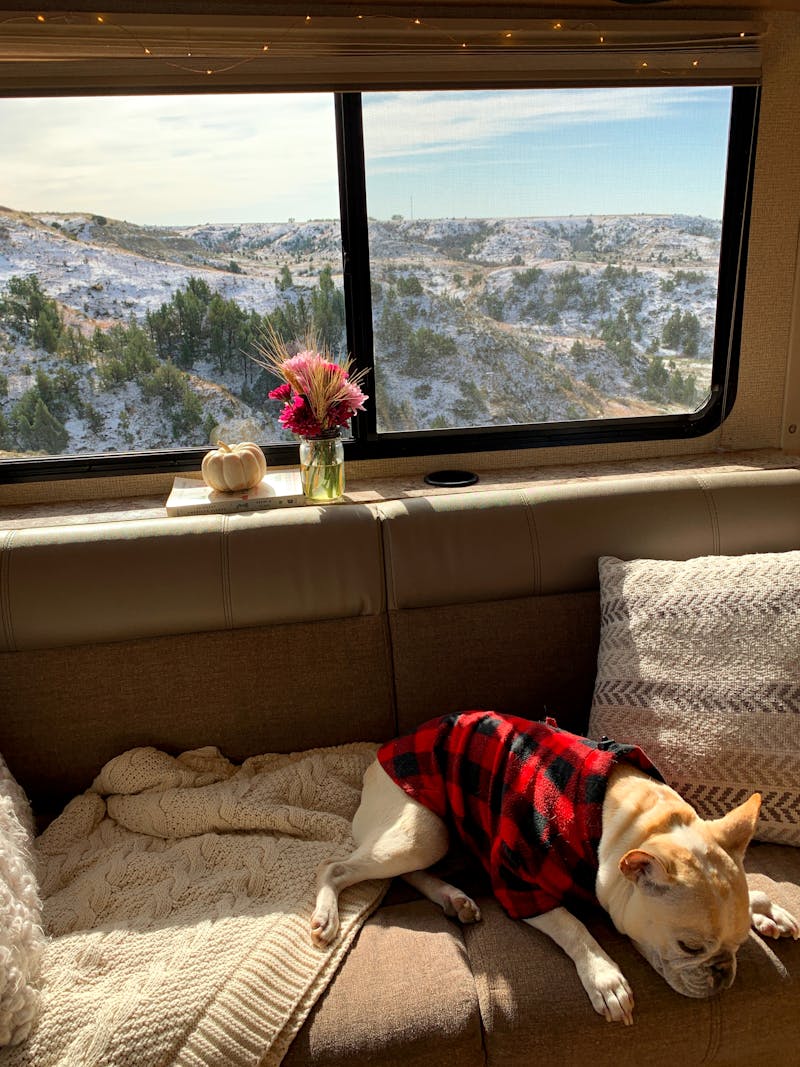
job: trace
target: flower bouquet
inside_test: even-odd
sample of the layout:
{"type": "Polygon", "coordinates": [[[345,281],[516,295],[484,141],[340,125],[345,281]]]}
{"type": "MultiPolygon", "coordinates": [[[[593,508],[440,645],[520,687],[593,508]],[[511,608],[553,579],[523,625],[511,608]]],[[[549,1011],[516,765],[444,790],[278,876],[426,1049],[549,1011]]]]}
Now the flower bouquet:
{"type": "Polygon", "coordinates": [[[257,346],[256,362],[283,381],[269,393],[269,398],[284,402],[279,417],[280,424],[301,438],[300,453],[301,473],[305,495],[311,499],[321,501],[335,500],[344,493],[343,447],[340,432],[368,398],[359,387],[367,372],[363,370],[353,374],[350,358],[338,363],[312,338],[306,338],[304,349],[293,355],[276,333],[270,333],[265,344],[257,346]]]}

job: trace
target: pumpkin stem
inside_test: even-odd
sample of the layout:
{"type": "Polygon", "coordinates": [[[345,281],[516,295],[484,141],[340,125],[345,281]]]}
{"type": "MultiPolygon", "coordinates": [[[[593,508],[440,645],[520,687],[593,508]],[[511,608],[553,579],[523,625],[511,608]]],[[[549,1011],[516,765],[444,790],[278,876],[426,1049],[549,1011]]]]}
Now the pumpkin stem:
{"type": "Polygon", "coordinates": [[[222,441],[218,440],[217,444],[220,450],[227,452],[231,452],[232,450],[229,445],[222,441]]]}

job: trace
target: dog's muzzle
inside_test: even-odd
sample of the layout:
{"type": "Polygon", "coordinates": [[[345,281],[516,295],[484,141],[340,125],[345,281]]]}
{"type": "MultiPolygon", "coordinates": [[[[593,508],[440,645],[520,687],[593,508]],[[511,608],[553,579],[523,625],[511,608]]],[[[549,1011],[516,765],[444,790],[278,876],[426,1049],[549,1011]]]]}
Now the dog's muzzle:
{"type": "Polygon", "coordinates": [[[730,952],[721,952],[704,962],[690,964],[686,961],[665,961],[653,950],[634,942],[637,948],[653,967],[675,991],[685,996],[698,999],[707,999],[729,988],[733,983],[736,973],[736,955],[730,952]]]}
{"type": "Polygon", "coordinates": [[[680,972],[674,976],[664,975],[668,982],[678,992],[693,998],[709,998],[729,988],[733,983],[736,973],[736,957],[728,953],[719,955],[689,971],[680,972]]]}

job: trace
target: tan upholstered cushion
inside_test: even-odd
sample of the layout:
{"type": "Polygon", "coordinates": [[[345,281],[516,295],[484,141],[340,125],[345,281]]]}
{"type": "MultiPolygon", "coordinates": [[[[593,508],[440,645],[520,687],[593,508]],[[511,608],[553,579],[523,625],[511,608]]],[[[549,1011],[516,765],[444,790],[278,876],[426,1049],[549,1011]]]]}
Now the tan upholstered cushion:
{"type": "Polygon", "coordinates": [[[634,990],[634,1027],[608,1023],[594,1011],[577,975],[574,963],[544,934],[520,922],[511,921],[492,898],[478,898],[483,921],[465,929],[465,943],[476,980],[486,1035],[487,1062],[505,1067],[530,1067],[539,1063],[561,1067],[621,1067],[673,1067],[677,1063],[690,1067],[704,1062],[711,1028],[708,1001],[687,999],[672,991],[623,936],[601,917],[589,923],[589,929],[622,970],[634,990]]]}
{"type": "Polygon", "coordinates": [[[291,751],[361,740],[384,740],[396,733],[389,659],[388,623],[383,616],[366,617],[151,638],[145,640],[0,654],[0,746],[39,813],[54,813],[74,794],[87,788],[104,763],[127,748],[150,744],[174,752],[211,743],[236,762],[262,751],[291,751]],[[314,650],[325,649],[324,670],[311,670],[314,650]],[[34,730],[30,709],[35,708],[34,730]]]}
{"type": "Polygon", "coordinates": [[[284,1067],[424,1067],[431,1064],[483,1067],[484,1059],[477,993],[462,939],[462,928],[428,901],[416,900],[379,909],[364,925],[335,979],[313,1010],[282,1062],[284,1067]]]}
{"type": "Polygon", "coordinates": [[[705,817],[719,816],[756,790],[763,794],[762,814],[756,833],[758,839],[800,845],[800,551],[724,557],[712,556],[683,561],[600,559],[601,636],[590,732],[641,745],[671,784],[705,817]]]}
{"type": "Polygon", "coordinates": [[[363,505],[338,508],[307,507],[263,512],[4,531],[0,536],[0,651],[16,651],[127,640],[162,635],[376,615],[384,608],[384,583],[379,523],[375,514],[363,505]]]}
{"type": "Polygon", "coordinates": [[[791,469],[699,476],[628,477],[564,482],[527,488],[392,501],[379,505],[386,563],[388,608],[400,610],[583,591],[597,588],[597,557],[602,556],[684,559],[710,554],[778,551],[800,548],[800,470],[791,469]]]}
{"type": "MultiPolygon", "coordinates": [[[[513,1067],[548,1064],[560,1067],[642,1067],[693,1067],[702,1063],[747,1067],[774,1062],[778,1045],[785,1051],[788,1064],[800,1041],[800,1016],[796,1008],[800,991],[800,942],[764,940],[753,932],[738,953],[738,972],[732,988],[709,1000],[694,1000],[675,993],[601,913],[589,919],[590,930],[630,981],[635,998],[634,1027],[610,1026],[593,1011],[570,960],[545,935],[508,919],[493,899],[479,897],[483,921],[464,929],[465,943],[476,982],[486,1034],[487,1063],[513,1067]]],[[[751,887],[766,890],[777,903],[800,914],[800,850],[773,845],[751,845],[746,861],[751,887]]]]}
{"type": "Polygon", "coordinates": [[[591,701],[599,626],[599,605],[596,591],[555,596],[529,597],[492,602],[424,608],[390,613],[399,733],[406,732],[433,716],[477,707],[519,714],[538,719],[551,714],[563,728],[585,733],[591,701]]]}

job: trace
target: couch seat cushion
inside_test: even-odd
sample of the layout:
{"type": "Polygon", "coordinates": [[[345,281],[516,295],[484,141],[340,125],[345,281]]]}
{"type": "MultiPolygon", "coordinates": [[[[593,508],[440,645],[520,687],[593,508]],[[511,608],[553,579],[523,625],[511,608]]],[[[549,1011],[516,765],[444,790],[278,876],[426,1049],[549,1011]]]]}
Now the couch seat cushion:
{"type": "Polygon", "coordinates": [[[459,925],[444,917],[439,908],[427,901],[417,900],[381,907],[362,928],[339,972],[311,1013],[283,1060],[283,1067],[349,1067],[356,1062],[362,1067],[413,1067],[435,1063],[456,1063],[461,1067],[484,1064],[479,1006],[475,987],[459,925]]]}
{"type": "MultiPolygon", "coordinates": [[[[648,1067],[709,1063],[747,1067],[774,1059],[775,1033],[781,1033],[781,1045],[789,1051],[800,1043],[800,1018],[796,1009],[800,992],[800,942],[762,940],[754,931],[740,951],[737,977],[731,989],[711,1000],[694,1000],[675,994],[602,914],[587,924],[601,945],[620,966],[633,988],[635,1003],[633,1027],[615,1026],[614,1040],[609,1042],[609,1024],[593,1011],[570,960],[541,933],[508,918],[492,898],[479,898],[483,921],[464,930],[466,948],[475,977],[486,1035],[487,1063],[526,1067],[533,1063],[556,1063],[561,1067],[647,1062],[648,1067]]],[[[747,862],[752,887],[767,890],[775,901],[800,915],[800,851],[787,846],[753,845],[747,862]]]]}

